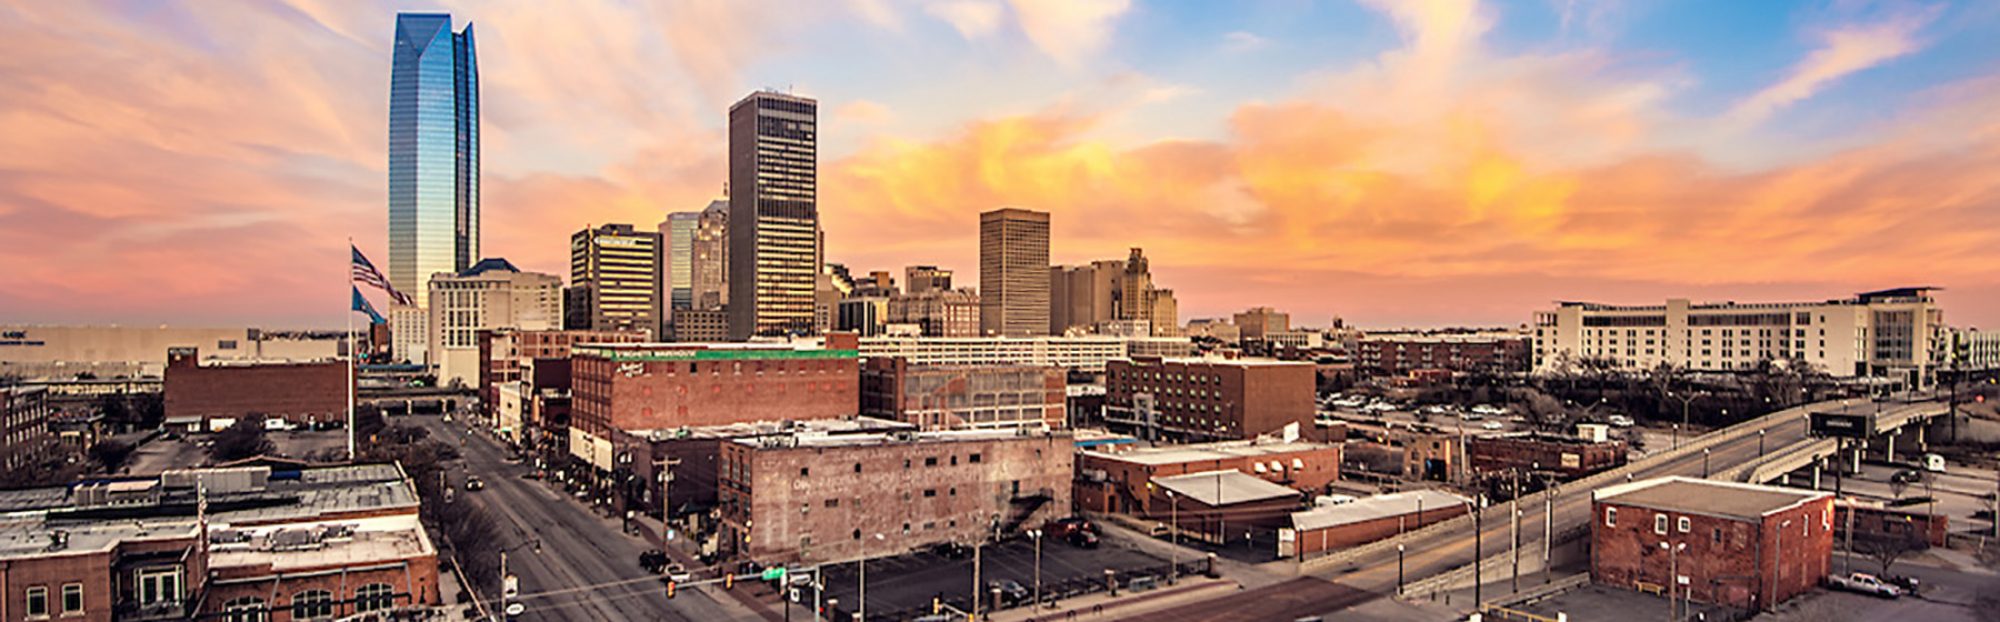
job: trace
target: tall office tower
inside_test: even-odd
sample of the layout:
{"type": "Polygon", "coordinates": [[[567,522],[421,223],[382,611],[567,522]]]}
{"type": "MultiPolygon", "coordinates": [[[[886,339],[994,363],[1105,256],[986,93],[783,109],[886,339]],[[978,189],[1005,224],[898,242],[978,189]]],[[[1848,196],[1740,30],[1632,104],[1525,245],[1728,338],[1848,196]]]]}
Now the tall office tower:
{"type": "Polygon", "coordinates": [[[1118,319],[1117,302],[1125,269],[1124,262],[1117,260],[1099,260],[1087,265],[1051,267],[1051,333],[1061,335],[1072,329],[1088,332],[1096,329],[1103,324],[1118,319]]]}
{"type": "Polygon", "coordinates": [[[694,247],[701,216],[700,212],[676,212],[669,215],[658,227],[662,242],[661,290],[666,294],[665,302],[668,309],[693,309],[693,277],[694,247]]]}
{"type": "Polygon", "coordinates": [[[1150,326],[1152,335],[1158,337],[1180,337],[1184,335],[1178,320],[1178,305],[1172,289],[1156,289],[1152,291],[1150,326]]]}
{"type": "Polygon", "coordinates": [[[1050,271],[1049,266],[1049,213],[1014,208],[1003,208],[981,213],[980,248],[981,332],[986,335],[1015,336],[1046,335],[1049,330],[1050,271]]]}
{"type": "Polygon", "coordinates": [[[758,91],[733,104],[729,112],[729,309],[731,339],[742,340],[754,335],[810,334],[815,330],[815,284],[821,265],[819,218],[816,202],[816,100],[782,93],[758,91]]]}
{"type": "Polygon", "coordinates": [[[454,34],[449,14],[402,13],[397,15],[390,92],[389,137],[389,279],[398,290],[414,294],[425,290],[425,279],[436,273],[455,273],[471,266],[480,256],[480,198],[479,83],[472,25],[454,34]]]}
{"type": "Polygon", "coordinates": [[[564,328],[578,330],[604,330],[643,331],[654,335],[661,327],[661,235],[656,231],[641,231],[628,224],[609,224],[579,231],[572,236],[571,293],[568,297],[564,328]]]}
{"type": "Polygon", "coordinates": [[[933,291],[950,291],[952,287],[952,271],[929,265],[906,266],[904,288],[907,294],[918,295],[933,291]]]}
{"type": "Polygon", "coordinates": [[[1152,286],[1148,262],[1140,248],[1131,248],[1129,256],[1125,263],[1120,289],[1117,315],[1120,320],[1151,321],[1153,307],[1151,298],[1152,286]]]}
{"type": "Polygon", "coordinates": [[[729,205],[727,199],[719,199],[711,202],[700,214],[693,245],[691,275],[693,308],[700,310],[722,310],[728,301],[727,279],[728,243],[728,213],[729,205]]]}

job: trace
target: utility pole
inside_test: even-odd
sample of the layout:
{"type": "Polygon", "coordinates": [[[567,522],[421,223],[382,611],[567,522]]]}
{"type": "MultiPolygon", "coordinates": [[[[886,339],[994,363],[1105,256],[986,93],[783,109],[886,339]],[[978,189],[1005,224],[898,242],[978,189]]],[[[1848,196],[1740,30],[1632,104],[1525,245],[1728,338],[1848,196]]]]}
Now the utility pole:
{"type": "Polygon", "coordinates": [[[1510,515],[1511,559],[1512,569],[1511,588],[1514,593],[1519,593],[1520,529],[1520,513],[1518,508],[1519,486],[1519,468],[1512,470],[1512,478],[1509,509],[1510,515]]]}
{"type": "MultiPolygon", "coordinates": [[[[1474,557],[1475,579],[1475,611],[1479,610],[1483,599],[1483,566],[1482,562],[1483,548],[1483,522],[1478,502],[1473,502],[1472,510],[1475,522],[1475,553],[1474,557]]],[[[1483,502],[1483,495],[1477,500],[1483,502]]]]}
{"type": "Polygon", "coordinates": [[[1551,548],[1552,543],[1553,503],[1554,485],[1547,485],[1544,489],[1545,504],[1544,525],[1545,531],[1543,545],[1543,567],[1542,572],[1545,585],[1551,583],[1550,569],[1552,562],[1551,548]]]}

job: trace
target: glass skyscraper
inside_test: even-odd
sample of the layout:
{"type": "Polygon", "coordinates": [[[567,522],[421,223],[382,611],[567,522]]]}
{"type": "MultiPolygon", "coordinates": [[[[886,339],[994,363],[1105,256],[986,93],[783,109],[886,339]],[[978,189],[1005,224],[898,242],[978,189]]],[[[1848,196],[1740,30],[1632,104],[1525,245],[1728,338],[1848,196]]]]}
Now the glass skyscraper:
{"type": "Polygon", "coordinates": [[[450,14],[402,13],[397,15],[391,79],[389,127],[389,281],[403,292],[423,292],[432,273],[457,273],[479,261],[479,87],[472,25],[454,33],[450,14]]]}

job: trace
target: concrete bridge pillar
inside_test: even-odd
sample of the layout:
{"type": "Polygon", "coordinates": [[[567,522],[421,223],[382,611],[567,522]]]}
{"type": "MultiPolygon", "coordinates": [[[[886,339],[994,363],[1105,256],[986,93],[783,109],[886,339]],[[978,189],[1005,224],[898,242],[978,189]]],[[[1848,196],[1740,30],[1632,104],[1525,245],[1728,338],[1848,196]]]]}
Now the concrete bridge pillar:
{"type": "Polygon", "coordinates": [[[1919,452],[1928,452],[1926,431],[1929,424],[1917,426],[1917,444],[1919,452]]]}
{"type": "Polygon", "coordinates": [[[1861,465],[1862,457],[1865,447],[1865,442],[1855,448],[1852,459],[1852,467],[1848,474],[1859,474],[1861,465]]]}
{"type": "Polygon", "coordinates": [[[1891,463],[1896,462],[1895,458],[1896,442],[1900,435],[1900,429],[1892,431],[1886,441],[1886,453],[1887,461],[1891,463]]]}
{"type": "Polygon", "coordinates": [[[1813,466],[1813,490],[1817,491],[1821,490],[1821,486],[1822,466],[1819,462],[1815,462],[1813,466]]]}
{"type": "Polygon", "coordinates": [[[1790,478],[1790,473],[1788,472],[1781,475],[1781,485],[1788,487],[1791,485],[1790,478]]]}

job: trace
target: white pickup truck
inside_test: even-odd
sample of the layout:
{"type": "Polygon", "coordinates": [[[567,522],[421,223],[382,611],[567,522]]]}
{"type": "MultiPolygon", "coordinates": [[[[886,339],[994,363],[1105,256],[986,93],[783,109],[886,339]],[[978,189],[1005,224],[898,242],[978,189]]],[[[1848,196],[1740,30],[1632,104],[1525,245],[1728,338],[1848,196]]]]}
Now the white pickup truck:
{"type": "Polygon", "coordinates": [[[1874,575],[1866,573],[1855,572],[1843,577],[1838,575],[1828,577],[1827,584],[1831,587],[1847,591],[1894,599],[1902,596],[1904,592],[1902,588],[1883,581],[1874,575]]]}

